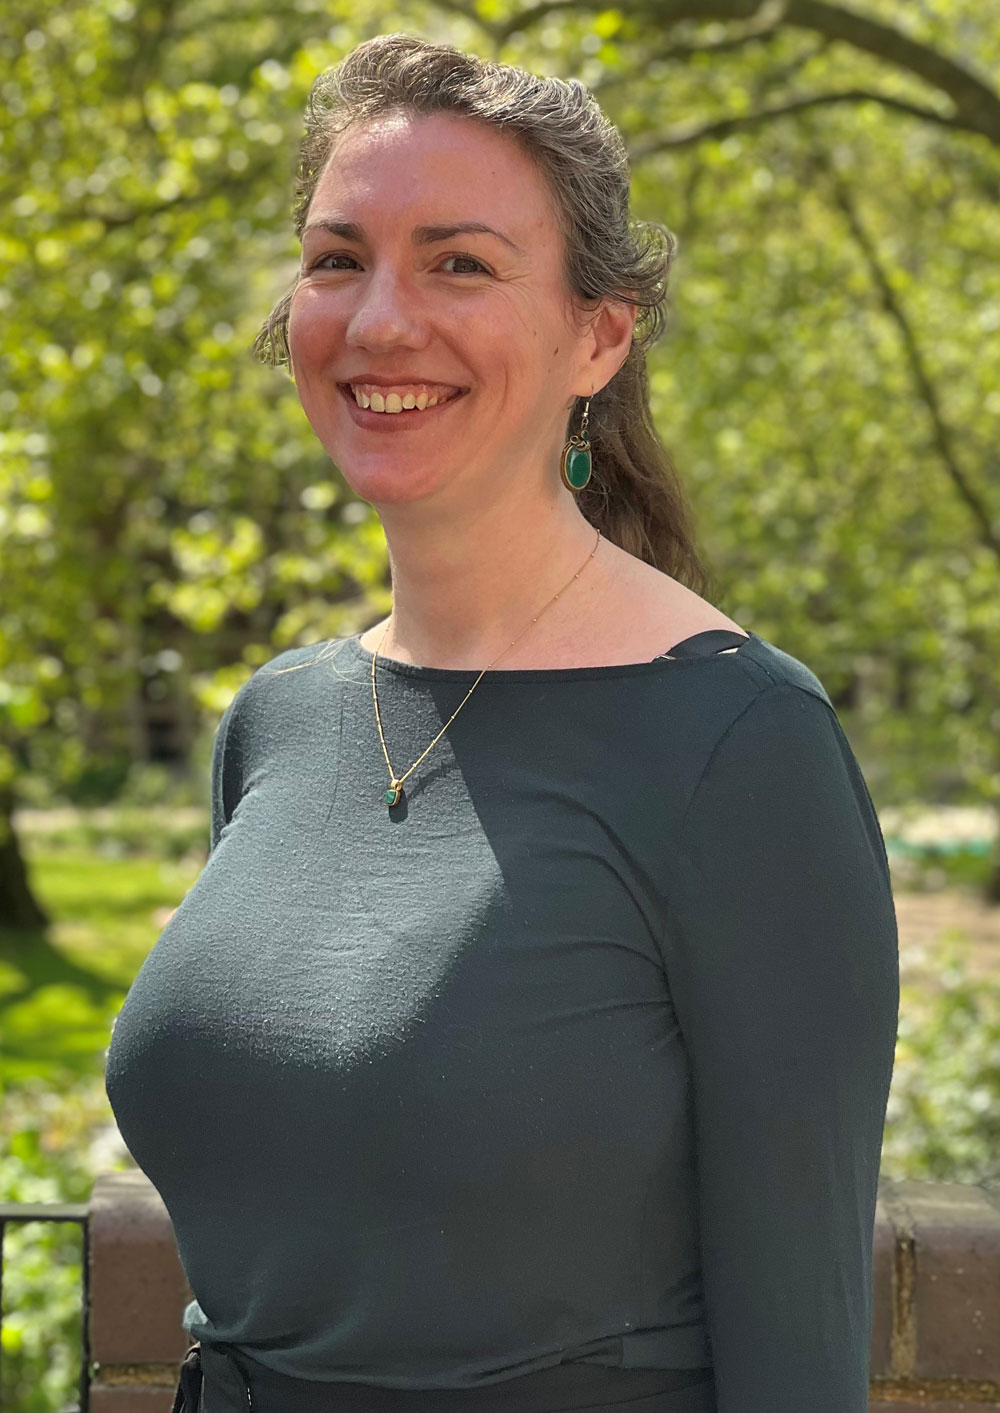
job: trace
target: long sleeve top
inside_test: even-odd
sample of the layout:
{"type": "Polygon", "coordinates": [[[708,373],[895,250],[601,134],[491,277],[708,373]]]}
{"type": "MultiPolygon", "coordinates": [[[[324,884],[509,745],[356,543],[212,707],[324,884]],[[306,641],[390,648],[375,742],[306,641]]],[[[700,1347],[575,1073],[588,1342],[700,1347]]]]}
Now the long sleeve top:
{"type": "MultiPolygon", "coordinates": [[[[713,633],[686,640],[694,651],[616,667],[490,671],[390,809],[366,651],[356,636],[284,652],[254,672],[222,716],[213,748],[211,857],[141,966],[113,1027],[105,1085],[123,1140],[166,1202],[194,1299],[183,1315],[192,1338],[230,1343],[282,1374],[400,1388],[470,1388],[571,1361],[642,1370],[712,1367],[719,1413],[866,1413],[875,1199],[899,1008],[897,934],[884,842],[865,782],[824,687],[807,666],[751,632],[733,652],[696,651],[713,633]]],[[[386,743],[397,774],[418,758],[471,686],[477,674],[377,659],[377,685],[386,743]]]]}

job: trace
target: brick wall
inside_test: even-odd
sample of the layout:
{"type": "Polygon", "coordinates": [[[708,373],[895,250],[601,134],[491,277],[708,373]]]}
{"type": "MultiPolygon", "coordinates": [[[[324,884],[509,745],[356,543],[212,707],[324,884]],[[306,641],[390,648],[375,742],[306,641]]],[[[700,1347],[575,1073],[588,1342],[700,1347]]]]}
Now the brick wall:
{"type": "MultiPolygon", "coordinates": [[[[1000,1406],[1000,1186],[881,1180],[876,1222],[873,1272],[874,1292],[869,1413],[900,1413],[907,1405],[931,1413],[981,1413],[1000,1406]]],[[[190,1342],[180,1323],[184,1306],[193,1298],[180,1265],[169,1216],[155,1188],[140,1171],[99,1175],[91,1197],[89,1226],[90,1332],[93,1379],[91,1389],[91,1413],[170,1413],[180,1362],[190,1342]]]]}

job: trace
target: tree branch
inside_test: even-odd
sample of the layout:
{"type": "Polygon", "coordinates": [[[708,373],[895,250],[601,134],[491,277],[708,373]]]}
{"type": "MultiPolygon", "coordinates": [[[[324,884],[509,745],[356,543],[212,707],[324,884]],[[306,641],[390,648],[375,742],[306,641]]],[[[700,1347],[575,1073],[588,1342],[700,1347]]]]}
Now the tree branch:
{"type": "Polygon", "coordinates": [[[640,161],[667,149],[693,145],[705,139],[723,137],[737,130],[755,127],[772,119],[816,107],[842,103],[874,101],[894,110],[909,114],[952,130],[962,128],[962,124],[937,112],[888,95],[866,90],[847,90],[837,93],[817,94],[749,113],[722,119],[706,124],[678,125],[653,140],[630,149],[630,159],[640,161]]]}
{"type": "Polygon", "coordinates": [[[780,36],[780,26],[773,26],[765,30],[751,32],[704,44],[688,43],[674,43],[644,55],[640,69],[612,74],[590,87],[595,96],[618,86],[632,84],[642,79],[650,65],[684,60],[701,55],[714,56],[739,50],[750,44],[780,36]]]}
{"type": "Polygon", "coordinates": [[[886,311],[897,325],[914,382],[927,409],[931,424],[933,442],[960,497],[969,509],[983,542],[1000,561],[1000,516],[994,517],[965,474],[955,450],[955,439],[942,410],[937,392],[929,374],[911,321],[881,262],[873,241],[865,228],[848,185],[824,152],[817,147],[814,151],[815,162],[829,177],[835,204],[844,216],[852,235],[863,254],[873,281],[886,311]]]}
{"type": "MultiPolygon", "coordinates": [[[[840,41],[874,57],[901,72],[909,72],[947,96],[955,107],[951,127],[987,137],[994,145],[1000,146],[1000,94],[960,63],[927,44],[914,40],[889,24],[823,0],[778,0],[777,10],[771,0],[755,0],[632,0],[628,10],[629,19],[660,31],[682,22],[702,23],[711,20],[742,22],[765,29],[773,24],[776,13],[783,27],[804,29],[821,35],[830,41],[840,41]]],[[[606,8],[607,0],[543,0],[511,17],[497,30],[504,40],[527,29],[553,13],[599,11],[606,8]]],[[[914,107],[917,116],[932,116],[931,110],[914,107]]]]}

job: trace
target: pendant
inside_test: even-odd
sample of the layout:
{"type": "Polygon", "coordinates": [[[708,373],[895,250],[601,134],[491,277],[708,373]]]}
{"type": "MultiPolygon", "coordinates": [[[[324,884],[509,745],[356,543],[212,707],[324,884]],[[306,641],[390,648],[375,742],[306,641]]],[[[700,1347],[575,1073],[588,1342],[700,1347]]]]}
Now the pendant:
{"type": "Polygon", "coordinates": [[[402,785],[397,781],[394,778],[391,785],[385,792],[383,798],[386,805],[391,807],[399,803],[402,798],[403,792],[402,785]]]}
{"type": "Polygon", "coordinates": [[[565,445],[561,461],[561,478],[564,485],[573,492],[578,492],[586,486],[591,478],[592,464],[590,446],[589,442],[583,442],[579,437],[573,437],[565,445]]]}

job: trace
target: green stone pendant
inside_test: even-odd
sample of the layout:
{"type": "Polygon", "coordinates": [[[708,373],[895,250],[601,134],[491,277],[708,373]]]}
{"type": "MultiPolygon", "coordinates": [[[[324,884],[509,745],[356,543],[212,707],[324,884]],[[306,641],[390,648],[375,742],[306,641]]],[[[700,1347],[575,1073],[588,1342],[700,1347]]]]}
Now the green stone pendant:
{"type": "Polygon", "coordinates": [[[575,439],[571,439],[564,448],[561,465],[561,474],[563,482],[573,492],[581,490],[589,482],[592,467],[589,443],[582,445],[574,444],[575,439]]]}
{"type": "Polygon", "coordinates": [[[399,803],[403,794],[402,786],[394,780],[390,788],[385,791],[383,799],[387,806],[391,807],[399,803]]]}

